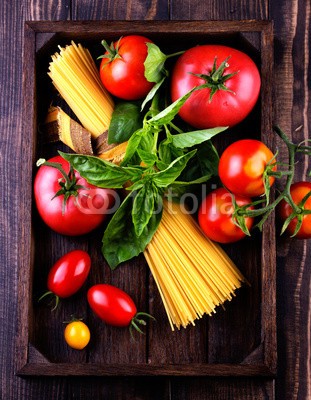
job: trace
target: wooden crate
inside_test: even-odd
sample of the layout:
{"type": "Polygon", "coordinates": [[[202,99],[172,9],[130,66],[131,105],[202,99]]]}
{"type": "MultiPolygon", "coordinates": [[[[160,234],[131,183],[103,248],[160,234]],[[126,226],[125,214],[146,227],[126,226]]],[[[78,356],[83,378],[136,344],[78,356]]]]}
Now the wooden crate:
{"type": "Polygon", "coordinates": [[[49,230],[38,217],[33,203],[32,184],[36,158],[54,156],[58,145],[46,145],[44,135],[40,134],[40,125],[55,93],[46,74],[50,57],[57,49],[58,44],[65,45],[72,39],[87,46],[95,58],[103,52],[100,43],[103,38],[109,41],[128,34],[142,34],[152,39],[167,53],[188,48],[196,44],[219,43],[238,48],[249,54],[255,61],[260,69],[262,80],[261,96],[256,107],[245,121],[221,135],[215,142],[220,151],[231,142],[244,137],[261,138],[269,147],[274,148],[274,140],[271,132],[273,40],[271,23],[259,21],[227,22],[223,21],[167,22],[103,21],[99,22],[26,22],[25,27],[24,70],[24,121],[22,143],[22,155],[24,162],[22,194],[24,201],[20,209],[23,221],[20,240],[18,362],[17,373],[22,376],[33,375],[125,375],[252,376],[273,376],[276,371],[276,348],[275,281],[276,265],[274,220],[272,215],[265,225],[262,235],[258,233],[236,244],[224,246],[226,250],[250,282],[252,286],[240,288],[232,302],[226,304],[226,310],[219,309],[215,316],[203,318],[193,327],[172,332],[170,328],[154,281],[142,255],[111,273],[100,252],[102,228],[88,236],[76,238],[63,237],[49,230]],[[131,295],[141,310],[148,311],[156,317],[157,323],[150,323],[145,336],[141,335],[131,342],[128,330],[107,326],[92,314],[87,305],[86,296],[87,288],[99,282],[106,282],[121,287],[131,295]],[[46,280],[49,269],[58,258],[66,252],[78,248],[88,250],[93,262],[92,271],[87,283],[79,293],[70,299],[64,300],[57,311],[51,312],[49,308],[37,303],[38,296],[46,289],[46,280]],[[92,332],[91,344],[81,352],[70,349],[63,340],[63,321],[69,319],[71,314],[84,317],[92,332]]]}

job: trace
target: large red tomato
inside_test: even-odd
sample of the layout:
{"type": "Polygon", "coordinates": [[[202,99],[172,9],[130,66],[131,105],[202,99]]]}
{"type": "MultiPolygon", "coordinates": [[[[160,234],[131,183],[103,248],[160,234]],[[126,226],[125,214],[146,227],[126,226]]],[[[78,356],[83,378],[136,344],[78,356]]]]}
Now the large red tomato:
{"type": "MultiPolygon", "coordinates": [[[[293,200],[296,205],[300,206],[301,211],[306,210],[311,210],[311,196],[307,199],[304,205],[300,205],[301,201],[311,192],[311,183],[302,181],[301,182],[297,182],[291,185],[290,192],[293,200]]],[[[311,238],[311,214],[307,214],[303,215],[303,212],[301,216],[302,222],[301,227],[295,237],[299,239],[306,239],[311,238]]],[[[278,208],[279,215],[283,223],[292,213],[292,208],[286,201],[282,200],[278,208]]],[[[295,217],[289,224],[286,230],[287,234],[293,235],[295,231],[299,217],[295,217]]]]}
{"type": "MultiPolygon", "coordinates": [[[[242,229],[235,224],[233,218],[234,207],[233,204],[233,195],[224,188],[218,188],[207,195],[201,204],[198,215],[198,221],[201,228],[208,238],[217,242],[224,243],[229,243],[238,241],[246,236],[242,229]]],[[[243,206],[251,203],[251,199],[245,197],[235,196],[235,200],[238,206],[243,206]]],[[[253,218],[245,217],[245,223],[247,228],[250,229],[253,224],[253,218]]],[[[250,207],[251,210],[254,207],[250,207]]]]}
{"type": "Polygon", "coordinates": [[[171,95],[173,102],[195,87],[207,83],[209,87],[192,93],[190,97],[182,107],[179,114],[186,122],[195,127],[201,129],[219,126],[233,126],[240,122],[250,113],[257,101],[260,90],[260,74],[255,64],[249,56],[242,52],[226,46],[216,45],[202,45],[191,48],[179,57],[173,70],[171,85],[171,95]]]}
{"type": "MultiPolygon", "coordinates": [[[[222,182],[232,193],[249,197],[256,197],[265,193],[264,180],[264,173],[270,161],[271,163],[271,170],[276,170],[275,162],[273,159],[274,155],[266,145],[260,141],[251,139],[243,139],[235,142],[226,148],[219,160],[219,176],[222,182]]],[[[269,176],[269,184],[272,185],[275,180],[273,176],[269,176]]]]}
{"type": "Polygon", "coordinates": [[[155,83],[147,81],[144,74],[145,70],[144,63],[146,59],[148,50],[146,43],[152,41],[145,37],[137,35],[123,36],[119,41],[112,44],[110,47],[103,41],[104,46],[107,50],[102,59],[100,66],[100,76],[103,84],[109,92],[117,97],[127,100],[136,100],[145,97],[155,83]]]}
{"type": "MultiPolygon", "coordinates": [[[[68,182],[60,171],[52,166],[42,165],[39,169],[34,182],[34,193],[36,205],[39,213],[46,224],[52,229],[61,234],[73,236],[85,234],[97,228],[105,219],[112,206],[115,192],[110,189],[106,189],[98,188],[90,184],[75,171],[68,182]]],[[[60,164],[66,174],[71,176],[70,169],[70,164],[60,156],[56,156],[47,161],[60,164]]]]}

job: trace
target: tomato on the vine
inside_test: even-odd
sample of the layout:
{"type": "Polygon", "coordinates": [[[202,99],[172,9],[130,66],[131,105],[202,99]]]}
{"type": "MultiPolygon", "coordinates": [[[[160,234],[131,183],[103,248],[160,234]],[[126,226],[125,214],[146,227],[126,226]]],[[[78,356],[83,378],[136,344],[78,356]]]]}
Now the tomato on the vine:
{"type": "Polygon", "coordinates": [[[34,181],[34,195],[37,208],[40,215],[44,222],[52,229],[60,234],[73,236],[86,234],[98,227],[105,219],[113,203],[115,191],[109,189],[105,189],[96,187],[90,184],[75,171],[71,170],[69,163],[60,156],[56,156],[48,160],[45,164],[40,166],[34,181]]]}
{"type": "Polygon", "coordinates": [[[125,100],[136,100],[145,97],[154,85],[154,83],[148,81],[145,77],[145,68],[144,63],[148,54],[147,42],[152,43],[151,39],[138,35],[131,35],[122,37],[117,41],[109,46],[104,40],[102,43],[106,50],[105,54],[101,57],[100,72],[101,81],[108,91],[115,96],[125,100]]]}
{"type": "MultiPolygon", "coordinates": [[[[297,227],[297,223],[301,224],[300,228],[294,237],[301,239],[306,239],[311,238],[311,214],[304,214],[303,211],[306,210],[311,210],[311,182],[300,181],[302,182],[297,182],[291,185],[290,192],[292,199],[299,209],[299,213],[290,221],[285,231],[285,232],[292,236],[295,232],[297,227]]],[[[282,199],[278,207],[278,213],[280,217],[281,221],[285,222],[293,213],[293,209],[289,203],[282,199]]]]}
{"type": "MultiPolygon", "coordinates": [[[[234,211],[233,196],[231,193],[224,188],[218,188],[207,195],[205,199],[203,200],[199,209],[198,218],[199,225],[208,238],[217,242],[224,243],[228,243],[235,242],[245,237],[246,235],[239,226],[237,226],[233,218],[234,211]]],[[[236,202],[238,206],[245,206],[251,203],[251,199],[246,197],[234,196],[236,202]]],[[[249,217],[243,217],[247,230],[251,229],[253,222],[253,218],[249,217]]],[[[254,209],[251,205],[248,209],[254,209]]]]}
{"type": "Polygon", "coordinates": [[[81,350],[86,347],[90,340],[90,331],[88,327],[85,323],[80,320],[73,320],[72,322],[68,323],[68,324],[65,329],[64,333],[64,337],[67,344],[71,347],[78,350],[81,350]]]}
{"type": "Polygon", "coordinates": [[[242,121],[251,111],[255,105],[259,96],[261,80],[257,66],[249,56],[238,50],[223,45],[199,45],[188,50],[178,59],[173,70],[171,82],[171,95],[173,102],[184,95],[192,89],[206,83],[208,87],[194,91],[182,107],[179,114],[186,122],[195,127],[201,129],[219,126],[232,126],[242,121]]]}
{"type": "Polygon", "coordinates": [[[265,184],[271,186],[274,182],[275,178],[268,173],[276,170],[274,155],[271,151],[265,144],[258,140],[250,139],[243,139],[235,142],[228,146],[222,154],[219,161],[219,176],[222,182],[232,193],[248,197],[256,197],[265,193],[265,184]]]}
{"type": "Polygon", "coordinates": [[[139,327],[139,324],[146,325],[146,323],[142,317],[145,317],[154,319],[151,315],[143,312],[137,312],[137,308],[134,302],[130,296],[122,290],[114,286],[107,284],[97,284],[90,288],[87,295],[88,303],[95,314],[107,324],[118,327],[128,327],[136,329],[138,332],[143,333],[139,327]]]}

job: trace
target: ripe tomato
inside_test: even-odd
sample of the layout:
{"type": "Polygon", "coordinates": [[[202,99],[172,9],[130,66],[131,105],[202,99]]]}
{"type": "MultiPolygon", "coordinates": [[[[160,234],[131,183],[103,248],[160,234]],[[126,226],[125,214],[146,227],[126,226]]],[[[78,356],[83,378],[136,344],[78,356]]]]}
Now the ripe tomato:
{"type": "Polygon", "coordinates": [[[107,324],[118,327],[129,327],[132,336],[132,330],[133,328],[140,333],[144,333],[139,327],[139,325],[146,325],[146,323],[142,317],[145,317],[154,319],[154,317],[149,314],[142,312],[138,312],[135,303],[129,295],[122,290],[114,286],[107,284],[97,284],[89,289],[87,295],[88,303],[95,314],[107,324]]]}
{"type": "MultiPolygon", "coordinates": [[[[198,216],[199,225],[208,238],[217,242],[224,243],[229,243],[237,241],[245,237],[245,233],[234,222],[232,217],[234,210],[232,199],[232,194],[223,188],[218,188],[207,195],[201,204],[198,216]]],[[[235,196],[235,201],[240,207],[251,203],[251,199],[245,197],[235,196]]],[[[245,217],[245,223],[247,228],[250,229],[253,224],[253,218],[245,217]]]]}
{"type": "Polygon", "coordinates": [[[133,318],[135,317],[137,310],[135,303],[129,295],[120,289],[114,286],[106,284],[97,284],[89,289],[87,296],[90,307],[96,315],[109,325],[121,327],[129,326],[133,318]]]}
{"type": "MultiPolygon", "coordinates": [[[[76,172],[70,178],[68,183],[60,171],[54,167],[42,165],[39,169],[34,182],[34,195],[37,208],[40,215],[44,222],[52,229],[60,234],[73,236],[85,234],[97,228],[105,219],[113,202],[115,192],[110,189],[106,189],[98,188],[90,184],[76,172]],[[65,197],[68,197],[65,203],[65,197]]],[[[65,173],[70,175],[70,164],[59,155],[48,160],[48,162],[59,163],[63,169],[65,173]]]]}
{"type": "Polygon", "coordinates": [[[119,41],[113,43],[109,48],[105,41],[102,42],[107,51],[104,55],[100,65],[100,76],[103,84],[109,92],[117,97],[127,100],[136,100],[145,97],[155,83],[147,81],[144,74],[145,70],[144,64],[148,50],[146,42],[152,42],[148,38],[137,35],[123,36],[119,41]]]}
{"type": "MultiPolygon", "coordinates": [[[[301,182],[297,182],[291,185],[290,193],[295,204],[299,206],[301,202],[306,195],[311,192],[311,183],[302,181],[301,182]]],[[[295,237],[299,239],[306,239],[311,238],[311,214],[306,214],[301,216],[302,220],[301,226],[298,232],[295,237]]],[[[283,222],[291,215],[293,210],[291,206],[284,200],[282,200],[278,208],[278,213],[280,218],[283,222]]],[[[296,216],[289,224],[286,231],[289,235],[293,235],[297,225],[298,219],[296,216]]],[[[301,211],[306,210],[311,210],[311,197],[309,197],[303,206],[300,207],[301,211]]]]}
{"type": "Polygon", "coordinates": [[[257,101],[260,90],[260,74],[255,64],[247,54],[229,47],[218,45],[200,45],[187,50],[177,61],[172,73],[171,88],[171,95],[173,102],[193,88],[209,82],[209,87],[193,92],[190,97],[181,108],[179,115],[189,124],[200,129],[221,126],[233,126],[240,122],[250,113],[257,101]]]}
{"type": "Polygon", "coordinates": [[[63,298],[70,297],[80,289],[88,277],[91,265],[91,260],[89,255],[85,251],[79,250],[74,250],[67,253],[58,260],[53,266],[49,272],[47,284],[48,290],[57,296],[63,298]]]}
{"type": "Polygon", "coordinates": [[[87,325],[78,319],[77,321],[73,321],[68,324],[65,329],[64,333],[64,337],[67,344],[71,347],[78,350],[81,350],[86,347],[90,340],[90,331],[87,325]]]}
{"type": "MultiPolygon", "coordinates": [[[[249,139],[237,141],[227,147],[221,156],[219,162],[219,176],[224,186],[233,193],[241,196],[252,197],[256,197],[265,193],[264,180],[263,175],[268,163],[273,159],[274,155],[266,145],[257,140],[249,139]]],[[[270,187],[274,182],[274,177],[270,176],[269,181],[270,187]]],[[[276,169],[276,165],[271,167],[274,172],[276,169]]],[[[275,163],[274,159],[272,165],[275,163]]]]}

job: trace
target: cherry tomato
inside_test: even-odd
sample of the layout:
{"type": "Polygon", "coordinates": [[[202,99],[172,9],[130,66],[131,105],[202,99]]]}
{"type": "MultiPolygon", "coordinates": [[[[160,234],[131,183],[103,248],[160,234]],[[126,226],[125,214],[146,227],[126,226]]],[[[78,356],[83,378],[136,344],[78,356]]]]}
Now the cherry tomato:
{"type": "MultiPolygon", "coordinates": [[[[229,243],[237,241],[244,238],[246,235],[234,222],[232,217],[234,210],[232,199],[233,195],[224,188],[218,188],[207,195],[201,204],[198,215],[199,225],[208,238],[217,242],[224,243],[229,243]]],[[[235,196],[235,200],[238,206],[246,205],[251,203],[251,199],[245,197],[235,196]]],[[[245,223],[247,228],[250,229],[253,224],[253,218],[245,217],[245,223]]],[[[251,210],[254,207],[250,207],[251,210]]]]}
{"type": "Polygon", "coordinates": [[[173,102],[197,86],[208,83],[209,87],[195,91],[181,108],[179,115],[189,124],[200,129],[221,126],[233,126],[240,122],[250,113],[257,101],[259,95],[261,82],[259,72],[255,64],[247,54],[229,47],[218,45],[202,45],[191,48],[179,57],[173,70],[171,82],[171,95],[173,102]],[[221,67],[220,74],[217,68],[221,67]]]}
{"type": "MultiPolygon", "coordinates": [[[[232,193],[248,197],[256,197],[265,193],[264,180],[263,175],[267,166],[271,161],[271,170],[276,171],[275,160],[273,160],[274,155],[268,147],[260,141],[251,139],[246,139],[237,141],[227,147],[221,156],[219,162],[219,176],[222,182],[232,193]]],[[[274,177],[270,175],[269,180],[270,187],[274,182],[274,177]]]]}
{"type": "Polygon", "coordinates": [[[81,350],[86,347],[90,340],[90,331],[88,327],[84,322],[80,321],[71,321],[66,327],[64,333],[64,337],[67,344],[71,347],[78,350],[81,350]]]}
{"type": "Polygon", "coordinates": [[[120,289],[114,286],[106,284],[98,284],[89,289],[87,296],[89,304],[94,313],[105,322],[110,325],[122,327],[129,326],[133,318],[135,317],[137,310],[135,303],[129,295],[120,289]]]}
{"type": "Polygon", "coordinates": [[[132,329],[134,329],[140,333],[144,333],[143,332],[138,325],[146,325],[145,317],[154,319],[154,317],[144,312],[138,312],[135,304],[131,297],[122,290],[114,286],[107,284],[97,284],[89,289],[87,296],[88,302],[94,313],[107,324],[118,327],[129,327],[132,337],[132,329]]]}
{"type": "MultiPolygon", "coordinates": [[[[305,210],[311,210],[311,197],[308,198],[303,206],[300,206],[301,202],[306,195],[311,192],[311,183],[302,181],[301,182],[297,182],[291,185],[290,193],[295,204],[299,206],[302,211],[305,210]]],[[[298,233],[294,236],[299,239],[306,239],[311,238],[311,214],[302,215],[302,223],[298,233]]],[[[278,212],[280,219],[284,222],[292,213],[292,207],[284,200],[282,200],[278,208],[278,212]]],[[[289,224],[286,231],[289,235],[293,235],[297,225],[298,219],[296,216],[289,224]]]]}
{"type": "Polygon", "coordinates": [[[63,298],[69,297],[76,293],[82,286],[88,277],[91,265],[91,260],[89,254],[82,250],[74,250],[67,253],[58,260],[53,266],[49,272],[47,284],[48,290],[57,296],[63,298]]]}
{"type": "MultiPolygon", "coordinates": [[[[39,169],[34,182],[34,195],[37,208],[40,215],[44,222],[52,229],[60,234],[73,236],[85,234],[95,229],[106,219],[106,215],[112,205],[114,197],[114,190],[108,189],[98,188],[90,184],[75,171],[73,176],[69,177],[69,186],[68,190],[63,186],[67,183],[65,178],[59,170],[50,166],[42,165],[39,169]],[[64,204],[64,196],[69,196],[66,202],[64,204]],[[60,190],[64,190],[63,194],[58,195],[60,190]]],[[[47,162],[60,164],[67,176],[70,175],[70,164],[60,156],[55,156],[47,162]]]]}
{"type": "Polygon", "coordinates": [[[143,36],[135,35],[131,35],[123,37],[109,48],[103,40],[103,44],[107,50],[102,59],[100,66],[100,76],[103,84],[109,92],[117,97],[127,100],[136,100],[145,97],[155,83],[147,81],[144,74],[145,70],[144,63],[146,59],[148,50],[146,43],[153,43],[149,39],[143,36]]]}

